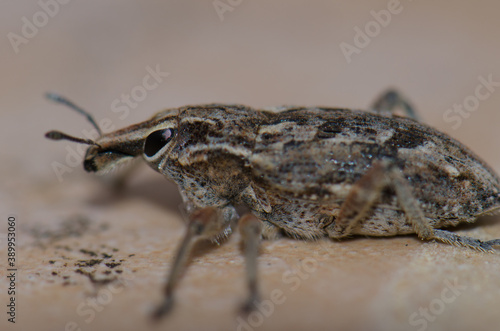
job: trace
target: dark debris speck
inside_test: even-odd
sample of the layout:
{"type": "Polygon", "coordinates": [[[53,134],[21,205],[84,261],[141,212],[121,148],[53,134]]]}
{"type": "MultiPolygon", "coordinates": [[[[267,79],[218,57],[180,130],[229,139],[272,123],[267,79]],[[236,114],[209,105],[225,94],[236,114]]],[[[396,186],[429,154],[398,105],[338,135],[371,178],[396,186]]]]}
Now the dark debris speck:
{"type": "Polygon", "coordinates": [[[76,264],[75,262],[75,266],[80,267],[89,267],[93,266],[102,262],[102,259],[92,259],[88,260],[79,260],[76,264]]]}
{"type": "Polygon", "coordinates": [[[121,265],[121,263],[115,262],[111,262],[109,263],[105,263],[106,266],[110,268],[114,268],[121,265]]]}

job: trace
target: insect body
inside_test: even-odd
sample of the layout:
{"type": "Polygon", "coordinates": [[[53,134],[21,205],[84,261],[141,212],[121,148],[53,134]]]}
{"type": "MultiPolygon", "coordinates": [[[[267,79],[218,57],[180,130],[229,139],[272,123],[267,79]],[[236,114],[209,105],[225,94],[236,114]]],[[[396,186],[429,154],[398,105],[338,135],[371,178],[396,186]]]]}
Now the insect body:
{"type": "MultiPolygon", "coordinates": [[[[238,222],[246,246],[247,275],[250,294],[245,307],[251,308],[258,299],[256,280],[256,261],[259,237],[272,238],[283,235],[306,239],[322,237],[342,238],[353,235],[387,236],[415,233],[422,239],[432,239],[489,252],[500,240],[482,241],[439,229],[463,222],[473,222],[480,216],[492,214],[500,210],[500,179],[487,165],[459,142],[419,122],[408,104],[394,92],[389,92],[377,102],[372,112],[324,108],[282,108],[279,112],[259,111],[245,106],[216,104],[184,107],[162,111],[148,121],[114,132],[103,135],[95,141],[79,139],[54,131],[47,133],[48,138],[69,140],[90,144],[84,162],[84,168],[91,173],[106,170],[125,160],[140,156],[154,169],[172,180],[178,185],[190,217],[188,229],[175,260],[165,290],[166,299],[155,314],[159,317],[171,308],[174,289],[193,243],[198,238],[206,238],[217,242],[230,234],[238,222]],[[252,212],[240,219],[234,207],[239,204],[246,204],[252,212]],[[395,116],[392,112],[396,105],[407,109],[408,117],[395,116]]],[[[68,100],[56,99],[71,105],[68,100]]]]}

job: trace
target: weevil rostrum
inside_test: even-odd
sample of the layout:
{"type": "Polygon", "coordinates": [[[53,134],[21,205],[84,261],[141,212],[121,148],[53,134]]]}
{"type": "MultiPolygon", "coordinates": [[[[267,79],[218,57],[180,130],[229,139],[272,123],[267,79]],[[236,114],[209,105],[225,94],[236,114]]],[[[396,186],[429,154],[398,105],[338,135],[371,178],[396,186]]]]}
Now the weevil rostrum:
{"type": "MultiPolygon", "coordinates": [[[[295,238],[309,240],[325,236],[339,240],[353,235],[390,236],[416,233],[423,240],[435,239],[449,244],[468,247],[482,251],[491,251],[500,244],[500,239],[485,241],[455,234],[440,228],[473,222],[480,216],[496,214],[500,209],[500,179],[489,166],[461,143],[419,121],[409,104],[394,91],[389,91],[378,99],[370,111],[313,107],[284,107],[271,111],[257,110],[241,105],[212,104],[163,110],[149,120],[114,132],[103,134],[94,141],[73,137],[57,131],[47,133],[47,138],[68,140],[89,144],[83,164],[87,172],[105,171],[128,159],[142,157],[147,164],[177,184],[189,216],[189,224],[172,265],[164,292],[166,297],[153,316],[160,317],[172,308],[174,290],[195,241],[201,238],[219,242],[228,236],[238,226],[244,242],[249,294],[244,308],[252,309],[258,301],[257,260],[260,238],[271,239],[284,235],[295,238]],[[240,217],[234,208],[240,204],[247,205],[251,212],[240,217]],[[405,110],[405,116],[396,115],[394,109],[405,110]]],[[[66,104],[88,117],[100,133],[91,116],[64,98],[51,94],[53,100],[66,104]]]]}

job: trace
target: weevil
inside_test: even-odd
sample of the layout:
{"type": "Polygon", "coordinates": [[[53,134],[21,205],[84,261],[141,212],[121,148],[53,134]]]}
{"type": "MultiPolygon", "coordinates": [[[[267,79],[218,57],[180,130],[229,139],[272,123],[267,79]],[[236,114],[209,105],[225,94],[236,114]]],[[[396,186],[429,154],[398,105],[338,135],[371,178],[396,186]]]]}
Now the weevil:
{"type": "Polygon", "coordinates": [[[155,312],[155,318],[164,315],[172,307],[174,291],[194,243],[201,238],[219,242],[225,239],[238,227],[244,242],[249,293],[244,308],[251,309],[258,302],[257,261],[260,238],[272,239],[283,235],[300,239],[310,240],[326,236],[338,240],[354,235],[391,236],[415,233],[422,240],[434,240],[484,251],[491,251],[500,244],[500,239],[485,241],[458,235],[442,228],[475,221],[479,216],[492,215],[500,211],[500,179],[490,167],[465,146],[448,136],[422,123],[408,102],[395,91],[389,91],[378,99],[370,111],[317,107],[284,107],[273,110],[258,110],[240,105],[214,104],[182,107],[161,111],[146,121],[114,132],[103,134],[90,115],[66,99],[56,95],[49,96],[54,100],[65,104],[85,115],[101,135],[95,140],[78,138],[56,131],[46,133],[47,138],[69,140],[90,145],[83,161],[84,169],[89,172],[106,171],[124,161],[141,156],[147,164],[177,184],[189,216],[187,230],[176,255],[164,289],[164,300],[155,312]],[[240,218],[235,208],[239,204],[246,205],[251,212],[240,218]],[[395,109],[403,109],[404,116],[396,115],[395,109]]]}

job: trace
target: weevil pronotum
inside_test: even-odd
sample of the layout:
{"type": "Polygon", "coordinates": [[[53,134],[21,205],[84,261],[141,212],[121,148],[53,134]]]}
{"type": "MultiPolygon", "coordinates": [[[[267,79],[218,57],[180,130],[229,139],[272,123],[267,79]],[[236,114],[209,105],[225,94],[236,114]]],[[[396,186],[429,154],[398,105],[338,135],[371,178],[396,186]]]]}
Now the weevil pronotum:
{"type": "Polygon", "coordinates": [[[160,317],[172,308],[174,290],[195,241],[202,238],[218,242],[229,236],[238,225],[244,242],[249,293],[245,306],[249,310],[258,302],[257,261],[260,238],[271,239],[283,235],[308,240],[326,236],[339,240],[352,235],[389,236],[415,233],[423,240],[435,240],[488,252],[500,243],[500,239],[485,241],[455,234],[441,228],[474,221],[480,216],[494,214],[500,210],[500,178],[480,158],[456,140],[420,122],[409,104],[397,92],[389,91],[380,97],[370,111],[313,107],[284,107],[271,111],[257,110],[241,105],[212,104],[163,110],[149,120],[114,132],[103,134],[89,114],[62,97],[50,95],[53,100],[63,103],[87,116],[101,136],[96,141],[73,137],[57,131],[47,132],[47,138],[69,140],[90,145],[83,162],[84,169],[89,172],[105,171],[126,160],[140,156],[154,169],[175,182],[178,186],[189,216],[187,231],[179,247],[166,283],[164,300],[153,316],[160,317]],[[251,212],[240,218],[234,208],[239,204],[247,205],[251,212]],[[405,116],[396,115],[394,109],[404,109],[405,116]]]}

